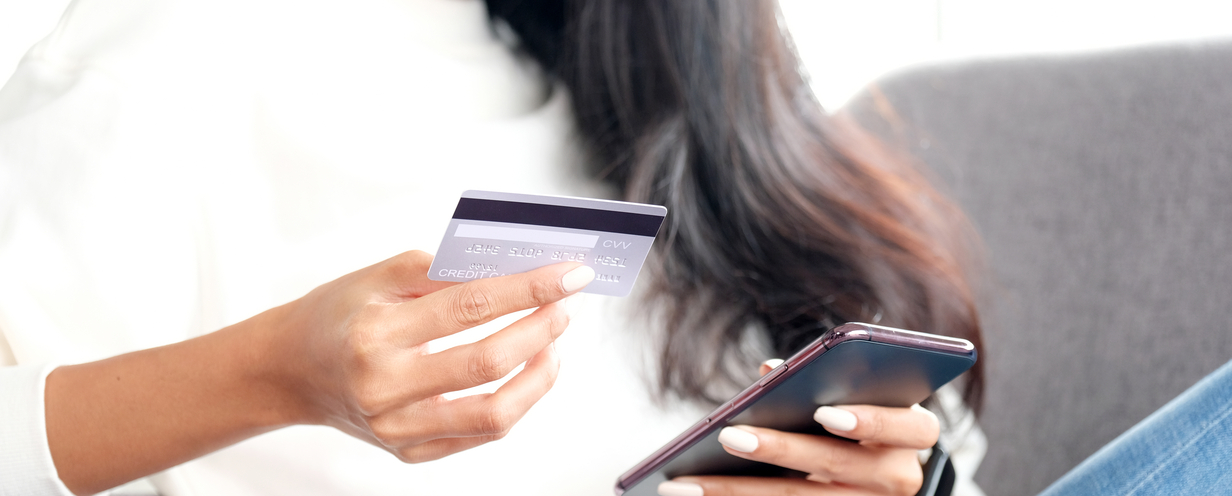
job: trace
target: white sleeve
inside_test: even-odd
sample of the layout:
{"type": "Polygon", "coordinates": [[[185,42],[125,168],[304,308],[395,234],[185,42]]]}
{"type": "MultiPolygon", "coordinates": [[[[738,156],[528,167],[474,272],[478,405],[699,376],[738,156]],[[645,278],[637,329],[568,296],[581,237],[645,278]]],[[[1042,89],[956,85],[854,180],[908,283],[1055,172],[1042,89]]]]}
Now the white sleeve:
{"type": "Polygon", "coordinates": [[[956,475],[955,485],[951,494],[955,496],[984,496],[982,489],[976,484],[973,478],[987,451],[987,438],[976,421],[974,413],[966,406],[956,385],[951,383],[938,390],[935,396],[936,402],[942,414],[939,418],[942,422],[941,443],[949,451],[956,475]]]}
{"type": "Polygon", "coordinates": [[[51,457],[46,435],[44,403],[44,386],[46,377],[55,366],[50,364],[0,367],[0,496],[73,496],[59,478],[51,457]]]}

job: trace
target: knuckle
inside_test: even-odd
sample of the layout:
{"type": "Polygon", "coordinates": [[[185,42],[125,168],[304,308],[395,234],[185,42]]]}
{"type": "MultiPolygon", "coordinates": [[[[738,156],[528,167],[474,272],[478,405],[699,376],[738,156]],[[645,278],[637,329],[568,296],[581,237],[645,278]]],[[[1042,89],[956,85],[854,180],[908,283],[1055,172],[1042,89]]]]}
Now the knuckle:
{"type": "Polygon", "coordinates": [[[529,287],[530,296],[536,306],[541,306],[556,300],[561,292],[559,284],[554,281],[546,280],[534,280],[529,287]]]}
{"type": "Polygon", "coordinates": [[[347,344],[351,355],[347,362],[345,376],[346,384],[356,404],[364,415],[374,415],[383,411],[391,400],[391,392],[385,387],[382,378],[389,361],[389,351],[379,341],[364,333],[355,333],[350,336],[347,344]]]}
{"type": "Polygon", "coordinates": [[[379,388],[373,387],[369,385],[371,383],[365,383],[355,388],[354,401],[361,414],[368,416],[374,416],[386,411],[391,402],[387,394],[379,388]]]}
{"type": "Polygon", "coordinates": [[[890,490],[891,494],[902,495],[908,495],[917,494],[923,483],[923,477],[922,470],[917,464],[913,464],[913,468],[904,471],[900,471],[889,478],[890,490]]]}
{"type": "Polygon", "coordinates": [[[491,314],[491,299],[484,291],[471,287],[464,287],[455,300],[453,318],[458,324],[469,328],[485,322],[491,314]]]}
{"type": "Polygon", "coordinates": [[[487,436],[501,436],[512,428],[516,416],[506,407],[498,403],[492,405],[482,412],[479,418],[478,428],[480,433],[487,436]]]}
{"type": "Polygon", "coordinates": [[[470,379],[477,384],[488,383],[502,378],[512,370],[508,353],[499,346],[483,346],[474,353],[470,362],[470,379]]]}
{"type": "Polygon", "coordinates": [[[400,441],[404,434],[400,425],[396,422],[391,421],[385,417],[377,417],[372,419],[368,423],[368,428],[373,437],[384,446],[391,446],[395,445],[400,441]]]}
{"type": "Polygon", "coordinates": [[[384,353],[377,339],[369,332],[354,332],[347,337],[346,346],[354,372],[365,374],[377,368],[384,353]]]}
{"type": "Polygon", "coordinates": [[[351,316],[347,325],[347,333],[345,339],[346,345],[356,364],[360,366],[372,365],[385,357],[388,352],[383,328],[378,323],[386,321],[387,307],[373,303],[365,303],[351,316]]]}
{"type": "Polygon", "coordinates": [[[865,424],[866,428],[864,439],[869,440],[882,440],[886,428],[885,419],[879,412],[873,412],[862,417],[861,423],[865,424]]]}
{"type": "Polygon", "coordinates": [[[571,322],[571,318],[567,311],[561,308],[558,308],[548,314],[546,323],[550,336],[554,339],[562,334],[571,322]]]}
{"type": "Polygon", "coordinates": [[[417,464],[432,460],[425,455],[421,449],[417,449],[417,447],[411,447],[395,450],[394,452],[395,456],[402,462],[406,464],[417,464]]]}
{"type": "Polygon", "coordinates": [[[537,337],[544,339],[544,343],[550,342],[562,335],[569,322],[569,317],[562,311],[558,309],[546,309],[549,311],[541,311],[536,317],[540,320],[536,321],[531,329],[535,333],[543,335],[537,337]]]}
{"type": "Polygon", "coordinates": [[[846,473],[850,471],[850,463],[851,457],[845,456],[842,450],[830,446],[829,448],[821,450],[817,458],[819,473],[831,478],[836,474],[846,473]]]}

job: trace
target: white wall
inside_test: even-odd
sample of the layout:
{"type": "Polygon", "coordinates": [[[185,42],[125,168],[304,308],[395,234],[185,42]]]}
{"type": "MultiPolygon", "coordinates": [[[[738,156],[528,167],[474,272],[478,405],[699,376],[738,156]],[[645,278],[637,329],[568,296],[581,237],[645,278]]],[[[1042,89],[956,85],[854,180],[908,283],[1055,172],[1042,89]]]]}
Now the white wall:
{"type": "Polygon", "coordinates": [[[0,0],[0,80],[7,80],[19,60],[30,47],[54,28],[62,12],[68,4],[70,0],[0,0]]]}
{"type": "MultiPolygon", "coordinates": [[[[935,59],[1025,52],[1086,50],[1167,40],[1232,36],[1232,0],[780,0],[789,26],[811,74],[815,91],[827,108],[836,108],[868,81],[885,72],[902,66],[935,59]]],[[[0,79],[6,79],[23,53],[52,29],[69,0],[0,0],[0,79]]]]}
{"type": "Polygon", "coordinates": [[[886,71],[932,57],[938,40],[938,0],[780,0],[780,5],[800,55],[808,69],[812,86],[822,104],[829,109],[834,109],[873,78],[886,71]]]}
{"type": "Polygon", "coordinates": [[[796,39],[800,53],[812,75],[814,89],[826,108],[836,108],[867,82],[883,73],[903,66],[933,60],[1032,52],[1072,52],[1174,40],[1232,37],[1232,0],[780,0],[785,18],[796,39]]]}

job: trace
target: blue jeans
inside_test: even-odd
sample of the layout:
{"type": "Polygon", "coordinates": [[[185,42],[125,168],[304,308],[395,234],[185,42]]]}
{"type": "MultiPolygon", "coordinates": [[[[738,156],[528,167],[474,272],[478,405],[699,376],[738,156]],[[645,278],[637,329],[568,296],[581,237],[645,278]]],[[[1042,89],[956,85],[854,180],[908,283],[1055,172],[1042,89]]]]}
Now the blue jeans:
{"type": "Polygon", "coordinates": [[[1099,495],[1201,495],[1232,494],[1232,362],[1229,362],[1101,449],[1046,489],[1040,496],[1099,495]]]}

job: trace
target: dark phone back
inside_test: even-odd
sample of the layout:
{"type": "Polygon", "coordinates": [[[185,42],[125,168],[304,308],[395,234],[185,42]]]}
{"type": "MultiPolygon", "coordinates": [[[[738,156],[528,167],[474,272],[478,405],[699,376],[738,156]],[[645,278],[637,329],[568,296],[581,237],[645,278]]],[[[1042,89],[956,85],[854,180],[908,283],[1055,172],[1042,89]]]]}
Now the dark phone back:
{"type": "Polygon", "coordinates": [[[864,324],[846,324],[830,332],[714,412],[620,479],[615,492],[627,496],[657,496],[658,483],[683,475],[742,475],[788,477],[803,477],[801,473],[736,457],[725,452],[717,439],[720,429],[730,425],[747,425],[771,428],[785,431],[829,435],[811,416],[821,405],[863,404],[897,407],[906,407],[924,400],[935,390],[970,368],[975,362],[975,350],[965,341],[864,324]]]}

